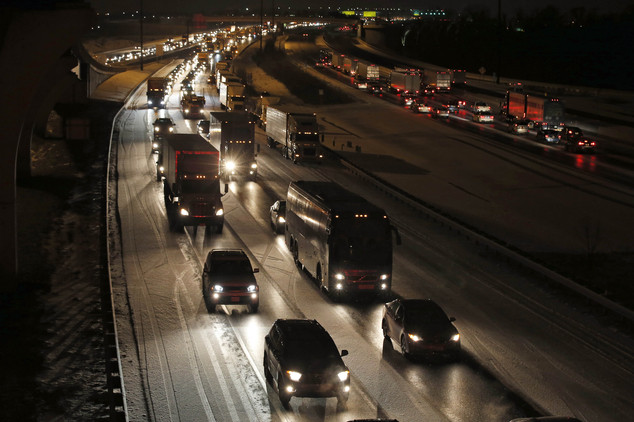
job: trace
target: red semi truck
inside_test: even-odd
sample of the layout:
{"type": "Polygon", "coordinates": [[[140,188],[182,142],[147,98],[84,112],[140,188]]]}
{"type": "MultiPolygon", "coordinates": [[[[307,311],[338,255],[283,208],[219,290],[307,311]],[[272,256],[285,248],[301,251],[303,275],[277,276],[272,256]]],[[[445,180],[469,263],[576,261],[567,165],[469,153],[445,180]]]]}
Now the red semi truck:
{"type": "Polygon", "coordinates": [[[517,91],[510,90],[507,91],[505,100],[502,104],[502,113],[508,116],[513,116],[520,119],[527,119],[531,121],[533,127],[541,127],[550,129],[561,130],[564,126],[564,122],[565,112],[563,103],[559,99],[546,96],[540,96],[517,91]]]}
{"type": "MultiPolygon", "coordinates": [[[[170,134],[163,139],[163,145],[157,161],[157,179],[163,179],[165,203],[170,229],[176,231],[182,230],[184,226],[194,226],[205,225],[208,230],[215,229],[216,234],[222,232],[224,221],[224,212],[221,200],[219,173],[219,151],[198,134],[170,134]]],[[[225,194],[228,190],[228,185],[225,185],[225,194]]]]}

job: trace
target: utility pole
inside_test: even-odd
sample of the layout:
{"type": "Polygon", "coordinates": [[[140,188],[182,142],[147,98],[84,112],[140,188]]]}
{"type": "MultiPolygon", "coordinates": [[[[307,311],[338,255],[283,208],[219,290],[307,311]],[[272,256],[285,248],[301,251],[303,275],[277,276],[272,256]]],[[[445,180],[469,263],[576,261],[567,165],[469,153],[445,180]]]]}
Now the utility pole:
{"type": "Polygon", "coordinates": [[[264,0],[261,0],[261,4],[260,23],[260,54],[262,54],[262,50],[263,46],[262,47],[263,27],[263,22],[264,4],[264,0]]]}

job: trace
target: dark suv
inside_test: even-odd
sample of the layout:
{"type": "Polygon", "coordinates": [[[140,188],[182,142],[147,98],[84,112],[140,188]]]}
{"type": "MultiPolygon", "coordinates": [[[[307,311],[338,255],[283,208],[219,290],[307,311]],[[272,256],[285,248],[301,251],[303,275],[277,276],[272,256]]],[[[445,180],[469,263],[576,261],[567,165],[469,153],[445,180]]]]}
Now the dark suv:
{"type": "Polygon", "coordinates": [[[585,137],[581,129],[577,127],[568,126],[563,129],[560,143],[563,144],[565,150],[575,152],[588,152],[592,153],[596,152],[596,142],[585,137]]]}
{"type": "Polygon", "coordinates": [[[340,358],[348,354],[347,349],[339,352],[333,340],[326,330],[316,320],[298,319],[277,319],[265,338],[264,355],[264,371],[267,382],[277,389],[280,400],[284,407],[288,408],[291,397],[337,397],[339,405],[344,406],[348,398],[350,389],[350,379],[349,370],[340,358]]]}
{"type": "Polygon", "coordinates": [[[253,268],[245,252],[240,249],[214,249],[209,252],[203,269],[202,280],[203,296],[209,312],[215,312],[216,306],[220,304],[231,305],[247,305],[251,313],[257,312],[259,305],[259,287],[254,276],[260,269],[253,268]]]}

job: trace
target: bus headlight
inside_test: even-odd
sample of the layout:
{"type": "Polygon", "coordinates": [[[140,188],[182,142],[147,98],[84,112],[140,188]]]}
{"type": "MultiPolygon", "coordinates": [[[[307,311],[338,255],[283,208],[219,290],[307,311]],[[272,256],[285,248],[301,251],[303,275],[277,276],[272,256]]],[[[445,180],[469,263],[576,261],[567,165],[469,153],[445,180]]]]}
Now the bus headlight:
{"type": "Polygon", "coordinates": [[[180,209],[180,214],[183,216],[188,216],[189,214],[188,210],[187,210],[183,208],[180,209]]]}
{"type": "Polygon", "coordinates": [[[160,127],[156,126],[154,130],[156,131],[154,132],[159,132],[160,131],[160,127]]]}
{"type": "Polygon", "coordinates": [[[221,208],[219,209],[215,212],[216,217],[217,216],[222,216],[224,213],[223,209],[221,208]]]}
{"type": "Polygon", "coordinates": [[[387,280],[389,277],[389,275],[387,274],[383,274],[380,276],[380,280],[387,280]]]}
{"type": "Polygon", "coordinates": [[[451,339],[452,341],[457,342],[460,340],[460,335],[458,334],[456,334],[451,337],[451,339]]]}
{"type": "Polygon", "coordinates": [[[340,280],[344,280],[345,278],[344,274],[340,273],[336,273],[338,274],[335,274],[335,279],[340,280]]]}
{"type": "Polygon", "coordinates": [[[236,165],[234,161],[228,161],[226,164],[226,166],[227,170],[231,171],[235,170],[236,166],[236,165]]]}
{"type": "Polygon", "coordinates": [[[257,286],[255,285],[250,285],[247,287],[247,291],[250,292],[256,292],[257,290],[257,286]]]}
{"type": "Polygon", "coordinates": [[[223,286],[219,285],[214,285],[212,289],[213,291],[218,292],[218,293],[223,292],[223,286]]]}
{"type": "Polygon", "coordinates": [[[349,376],[349,371],[342,371],[337,374],[340,381],[343,382],[347,380],[349,376]]]}
{"type": "Polygon", "coordinates": [[[252,169],[256,169],[257,168],[257,164],[256,163],[252,163],[251,166],[252,169]]]}

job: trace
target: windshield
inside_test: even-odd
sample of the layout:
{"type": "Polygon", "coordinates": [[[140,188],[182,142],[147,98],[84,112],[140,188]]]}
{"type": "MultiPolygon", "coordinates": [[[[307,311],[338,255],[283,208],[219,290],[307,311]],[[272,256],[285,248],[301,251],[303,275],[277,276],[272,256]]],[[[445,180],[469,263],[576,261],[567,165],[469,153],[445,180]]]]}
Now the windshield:
{"type": "Polygon", "coordinates": [[[214,179],[208,180],[182,180],[180,185],[181,189],[181,193],[213,193],[219,191],[219,181],[214,179]]]}
{"type": "Polygon", "coordinates": [[[421,306],[409,305],[411,306],[404,307],[405,311],[405,318],[410,321],[427,321],[431,323],[436,322],[444,322],[448,320],[446,314],[439,308],[435,306],[421,306]]]}
{"type": "Polygon", "coordinates": [[[249,274],[253,272],[249,262],[243,259],[227,259],[221,260],[213,261],[211,268],[211,273],[222,274],[249,274]]]}
{"type": "Polygon", "coordinates": [[[386,219],[366,219],[353,218],[340,220],[332,231],[332,247],[331,251],[333,259],[357,263],[367,263],[386,264],[391,261],[392,249],[390,229],[386,219]]]}
{"type": "Polygon", "coordinates": [[[291,340],[287,345],[286,352],[287,356],[300,356],[306,360],[321,359],[335,358],[339,357],[339,353],[335,345],[331,340],[323,338],[304,339],[291,340]]]}
{"type": "Polygon", "coordinates": [[[317,134],[297,134],[296,137],[296,141],[299,142],[313,142],[318,143],[319,139],[317,134]]]}

